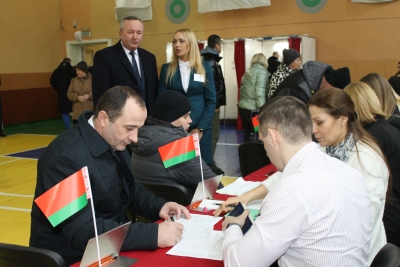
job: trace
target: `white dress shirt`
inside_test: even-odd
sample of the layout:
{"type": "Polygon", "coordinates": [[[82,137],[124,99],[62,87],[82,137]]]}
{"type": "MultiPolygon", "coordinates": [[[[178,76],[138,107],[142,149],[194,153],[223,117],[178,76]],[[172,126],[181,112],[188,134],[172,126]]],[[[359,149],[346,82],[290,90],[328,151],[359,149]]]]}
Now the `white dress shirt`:
{"type": "Polygon", "coordinates": [[[360,173],[346,164],[321,152],[317,145],[311,142],[298,151],[289,161],[284,170],[280,179],[263,200],[261,214],[248,232],[243,236],[239,227],[234,225],[228,228],[224,234],[223,249],[224,266],[269,266],[279,258],[279,266],[313,267],[328,266],[368,266],[369,243],[371,230],[369,200],[366,184],[360,173]]]}
{"type": "MultiPolygon", "coordinates": [[[[373,149],[361,142],[358,142],[350,152],[347,164],[359,171],[363,177],[366,183],[370,199],[371,228],[370,250],[368,262],[371,263],[378,252],[387,242],[383,222],[383,216],[386,198],[386,193],[388,185],[389,172],[384,161],[373,149]]],[[[273,175],[261,183],[270,191],[273,189],[281,177],[282,172],[278,172],[273,175]]],[[[321,151],[325,152],[327,148],[320,146],[321,151]]]]}
{"type": "MultiPolygon", "coordinates": [[[[141,76],[141,71],[139,62],[139,58],[137,50],[137,48],[134,52],[133,50],[134,53],[137,66],[139,74],[140,78],[141,76]]],[[[132,64],[132,55],[130,53],[131,51],[125,48],[122,44],[121,42],[121,45],[123,48],[131,64],[132,64]]]]}
{"type": "Polygon", "coordinates": [[[183,89],[187,92],[189,84],[190,77],[191,71],[189,64],[189,61],[185,62],[178,59],[179,63],[179,67],[181,76],[181,78],[183,89]]]}

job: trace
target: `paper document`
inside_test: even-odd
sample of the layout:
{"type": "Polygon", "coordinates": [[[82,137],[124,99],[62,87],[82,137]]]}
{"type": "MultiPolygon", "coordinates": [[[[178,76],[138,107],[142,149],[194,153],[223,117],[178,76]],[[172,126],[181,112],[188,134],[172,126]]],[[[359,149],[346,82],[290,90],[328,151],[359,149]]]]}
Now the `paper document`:
{"type": "Polygon", "coordinates": [[[239,196],[255,188],[259,185],[260,185],[260,182],[254,182],[244,181],[241,177],[237,179],[236,180],[236,181],[229,185],[223,188],[216,191],[217,193],[222,194],[230,195],[239,196]]]}
{"type": "Polygon", "coordinates": [[[184,243],[184,244],[191,243],[210,243],[214,224],[222,218],[216,218],[212,216],[206,215],[191,214],[192,218],[188,220],[182,215],[179,220],[174,217],[175,221],[180,223],[184,226],[182,238],[177,244],[184,243]]]}
{"type": "Polygon", "coordinates": [[[215,260],[222,260],[222,251],[223,231],[213,231],[210,239],[210,243],[202,243],[204,244],[194,243],[191,244],[179,242],[173,247],[165,254],[171,255],[189,257],[197,258],[201,258],[215,260]]]}

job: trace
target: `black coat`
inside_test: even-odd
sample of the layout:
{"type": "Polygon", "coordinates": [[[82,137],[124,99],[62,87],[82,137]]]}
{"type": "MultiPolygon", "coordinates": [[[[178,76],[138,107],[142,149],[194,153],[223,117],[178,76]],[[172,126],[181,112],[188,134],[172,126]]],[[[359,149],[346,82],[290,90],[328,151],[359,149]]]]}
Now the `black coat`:
{"type": "MultiPolygon", "coordinates": [[[[178,184],[187,188],[190,194],[189,198],[191,199],[195,193],[198,183],[202,181],[200,167],[200,161],[198,156],[192,159],[167,168],[165,168],[159,155],[158,148],[179,139],[187,136],[187,132],[181,127],[176,127],[167,122],[148,117],[145,122],[145,126],[141,127],[138,132],[138,143],[133,143],[131,146],[133,152],[131,159],[133,172],[136,179],[172,184],[178,184]]],[[[202,159],[202,164],[204,179],[208,179],[216,176],[202,159]]]]}
{"type": "MultiPolygon", "coordinates": [[[[97,51],[94,57],[92,73],[92,88],[94,105],[96,106],[97,102],[103,93],[114,86],[121,85],[128,86],[136,90],[140,95],[139,83],[135,79],[132,66],[121,44],[121,40],[113,46],[97,51]]],[[[141,48],[138,48],[138,53],[144,70],[147,96],[146,106],[149,115],[153,114],[155,101],[158,95],[158,75],[155,55],[141,48]]]]}
{"type": "MultiPolygon", "coordinates": [[[[37,183],[35,193],[35,199],[49,189],[85,166],[88,167],[96,217],[98,234],[101,234],[129,221],[125,214],[128,209],[153,220],[158,219],[161,208],[167,202],[163,199],[156,197],[134,181],[129,155],[127,151],[115,151],[87,121],[94,114],[90,112],[83,112],[79,118],[79,124],[64,132],[55,139],[41,156],[38,162],[37,183]]],[[[85,248],[89,239],[94,237],[94,231],[91,207],[89,203],[82,209],[54,228],[34,202],[31,214],[31,229],[30,246],[52,250],[61,255],[69,265],[81,260],[85,248]]],[[[123,243],[122,250],[149,249],[156,249],[158,240],[158,224],[142,224],[137,222],[131,225],[123,243]]]]}
{"type": "Polygon", "coordinates": [[[72,78],[76,77],[76,73],[73,67],[67,62],[61,62],[58,68],[54,70],[51,76],[50,81],[51,86],[57,91],[57,111],[63,113],[68,113],[72,111],[72,103],[67,97],[67,92],[71,82],[72,78]]]}
{"type": "Polygon", "coordinates": [[[216,93],[216,109],[220,108],[220,106],[225,106],[226,104],[226,90],[225,83],[221,66],[220,66],[219,62],[222,58],[217,54],[218,52],[208,47],[207,48],[202,50],[201,53],[202,56],[204,61],[205,61],[209,64],[213,71],[214,81],[216,93]],[[212,50],[211,53],[207,51],[212,50]]]}
{"type": "Polygon", "coordinates": [[[267,67],[268,72],[271,74],[271,77],[273,73],[275,73],[278,67],[281,63],[275,56],[272,56],[268,58],[268,69],[267,67]]]}
{"type": "Polygon", "coordinates": [[[309,61],[303,65],[303,68],[288,76],[279,86],[274,93],[270,99],[279,96],[288,95],[293,96],[301,100],[306,104],[307,104],[312,95],[318,91],[324,73],[328,70],[333,68],[329,65],[314,61],[309,61]]]}
{"type": "Polygon", "coordinates": [[[392,243],[400,247],[400,169],[400,132],[392,126],[382,117],[378,116],[376,122],[366,125],[365,128],[375,139],[380,147],[382,152],[386,158],[388,163],[392,178],[392,196],[397,200],[392,203],[386,203],[383,219],[387,239],[388,243],[392,243]]]}

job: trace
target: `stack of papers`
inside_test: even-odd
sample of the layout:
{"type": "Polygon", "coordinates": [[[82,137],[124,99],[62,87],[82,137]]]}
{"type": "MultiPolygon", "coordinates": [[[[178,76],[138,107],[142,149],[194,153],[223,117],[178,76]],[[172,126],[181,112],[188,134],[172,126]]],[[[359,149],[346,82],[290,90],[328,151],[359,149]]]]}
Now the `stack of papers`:
{"type": "Polygon", "coordinates": [[[214,224],[222,218],[205,215],[191,214],[192,218],[188,221],[183,215],[179,220],[174,218],[176,222],[183,224],[184,228],[182,238],[176,245],[167,252],[168,255],[181,256],[216,260],[222,260],[222,247],[223,231],[213,231],[214,224]]]}
{"type": "Polygon", "coordinates": [[[223,188],[216,191],[217,193],[222,194],[228,195],[239,196],[259,186],[261,182],[256,182],[244,181],[241,177],[237,179],[236,180],[236,181],[229,185],[223,188]]]}

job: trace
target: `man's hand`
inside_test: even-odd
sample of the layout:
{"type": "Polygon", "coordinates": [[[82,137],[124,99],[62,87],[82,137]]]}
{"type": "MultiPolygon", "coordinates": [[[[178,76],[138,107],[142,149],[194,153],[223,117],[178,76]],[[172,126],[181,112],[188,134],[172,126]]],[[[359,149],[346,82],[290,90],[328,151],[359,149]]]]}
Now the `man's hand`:
{"type": "Polygon", "coordinates": [[[196,128],[190,131],[192,132],[189,133],[194,134],[198,134],[199,141],[200,140],[201,140],[203,133],[204,132],[200,132],[199,129],[196,128]]]}
{"type": "Polygon", "coordinates": [[[174,246],[175,244],[181,240],[182,236],[182,231],[184,227],[182,224],[174,222],[164,222],[159,224],[158,231],[158,247],[162,248],[174,246]]]}
{"type": "Polygon", "coordinates": [[[241,202],[241,203],[246,205],[248,202],[245,197],[244,195],[241,196],[228,198],[226,201],[222,202],[219,208],[213,212],[214,217],[215,216],[218,216],[223,212],[227,213],[233,210],[233,207],[229,207],[229,205],[235,205],[241,202]]]}
{"type": "Polygon", "coordinates": [[[233,223],[239,224],[242,228],[244,224],[247,216],[248,216],[250,212],[249,210],[245,210],[241,215],[237,217],[229,216],[225,217],[225,219],[222,225],[223,227],[223,229],[221,230],[225,231],[228,225],[228,224],[233,223]]]}
{"type": "Polygon", "coordinates": [[[86,94],[83,96],[85,100],[88,100],[90,96],[89,94],[86,94]]]}
{"type": "Polygon", "coordinates": [[[159,217],[169,222],[170,220],[170,215],[172,215],[176,214],[176,218],[179,219],[182,213],[185,215],[186,219],[191,219],[191,216],[187,208],[183,207],[183,206],[178,204],[174,202],[167,202],[161,209],[159,215],[159,217]]]}

